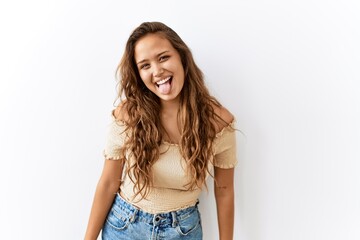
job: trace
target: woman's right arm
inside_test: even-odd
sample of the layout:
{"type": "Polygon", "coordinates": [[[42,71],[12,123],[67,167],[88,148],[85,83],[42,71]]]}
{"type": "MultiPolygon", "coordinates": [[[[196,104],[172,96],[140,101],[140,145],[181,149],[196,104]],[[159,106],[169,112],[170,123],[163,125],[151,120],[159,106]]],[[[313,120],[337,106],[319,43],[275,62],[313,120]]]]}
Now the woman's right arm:
{"type": "Polygon", "coordinates": [[[116,194],[119,189],[123,166],[119,160],[105,160],[105,161],[102,173],[96,188],[95,194],[88,223],[87,228],[85,235],[85,240],[96,240],[101,230],[104,223],[109,210],[113,202],[114,198],[116,194]]]}

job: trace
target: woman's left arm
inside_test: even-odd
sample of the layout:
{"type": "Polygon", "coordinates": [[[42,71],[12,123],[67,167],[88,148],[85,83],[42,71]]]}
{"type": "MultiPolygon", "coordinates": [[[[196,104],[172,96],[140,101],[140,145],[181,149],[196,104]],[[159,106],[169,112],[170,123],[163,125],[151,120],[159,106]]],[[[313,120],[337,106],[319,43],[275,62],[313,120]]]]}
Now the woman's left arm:
{"type": "Polygon", "coordinates": [[[214,167],[214,179],[215,177],[214,190],[215,196],[217,209],[217,213],[219,232],[219,240],[233,240],[234,220],[234,168],[225,169],[214,167]]]}

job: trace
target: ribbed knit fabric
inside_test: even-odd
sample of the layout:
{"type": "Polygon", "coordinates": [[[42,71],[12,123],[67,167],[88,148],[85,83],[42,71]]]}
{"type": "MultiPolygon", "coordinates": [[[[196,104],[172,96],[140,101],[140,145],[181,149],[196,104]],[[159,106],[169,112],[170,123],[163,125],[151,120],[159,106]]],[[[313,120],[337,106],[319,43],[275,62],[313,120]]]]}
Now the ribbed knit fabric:
{"type": "MultiPolygon", "coordinates": [[[[189,182],[190,178],[186,173],[185,169],[186,163],[180,153],[178,145],[164,142],[160,146],[160,150],[161,154],[159,159],[155,162],[152,169],[153,179],[153,186],[145,199],[141,199],[139,194],[135,199],[133,190],[134,184],[127,175],[123,171],[122,182],[120,189],[121,195],[127,200],[134,205],[149,213],[160,213],[178,210],[184,208],[195,205],[201,192],[200,188],[190,191],[183,187],[189,182]]],[[[233,168],[237,165],[236,152],[235,121],[234,121],[219,132],[216,137],[214,144],[215,148],[215,153],[214,166],[221,168],[233,168]]],[[[111,160],[119,160],[119,149],[123,144],[126,137],[125,127],[124,123],[117,121],[113,118],[110,124],[105,146],[104,153],[105,158],[111,160]]],[[[209,168],[212,169],[214,165],[210,164],[209,168]]],[[[134,159],[128,159],[128,161],[134,161],[134,159]]]]}

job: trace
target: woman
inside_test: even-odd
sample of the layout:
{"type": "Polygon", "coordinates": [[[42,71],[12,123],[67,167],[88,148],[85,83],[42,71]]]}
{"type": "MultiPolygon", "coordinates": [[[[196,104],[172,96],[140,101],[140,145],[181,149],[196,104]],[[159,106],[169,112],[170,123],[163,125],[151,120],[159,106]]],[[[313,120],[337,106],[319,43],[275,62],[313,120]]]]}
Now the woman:
{"type": "Polygon", "coordinates": [[[112,111],[112,121],[104,151],[105,161],[103,171],[97,186],[86,234],[85,239],[96,239],[102,228],[102,239],[189,239],[193,240],[202,239],[202,231],[200,215],[197,207],[199,194],[206,186],[206,178],[210,175],[214,177],[220,240],[233,239],[234,211],[234,189],[233,184],[234,168],[236,164],[235,147],[234,117],[210,94],[205,86],[202,73],[196,65],[189,49],[179,36],[170,28],[160,22],[145,22],[133,31],[127,42],[124,55],[117,69],[120,79],[120,88],[118,97],[121,101],[118,107],[112,111]]]}

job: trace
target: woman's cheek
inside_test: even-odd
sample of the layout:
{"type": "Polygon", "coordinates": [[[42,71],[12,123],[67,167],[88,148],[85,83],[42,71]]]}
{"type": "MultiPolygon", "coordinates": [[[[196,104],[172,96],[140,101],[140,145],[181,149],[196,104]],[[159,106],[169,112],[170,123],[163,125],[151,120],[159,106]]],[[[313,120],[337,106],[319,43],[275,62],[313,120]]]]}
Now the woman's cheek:
{"type": "Polygon", "coordinates": [[[140,72],[140,76],[142,80],[144,83],[148,83],[148,82],[152,80],[150,79],[149,78],[149,74],[148,74],[145,72],[140,72]]]}

